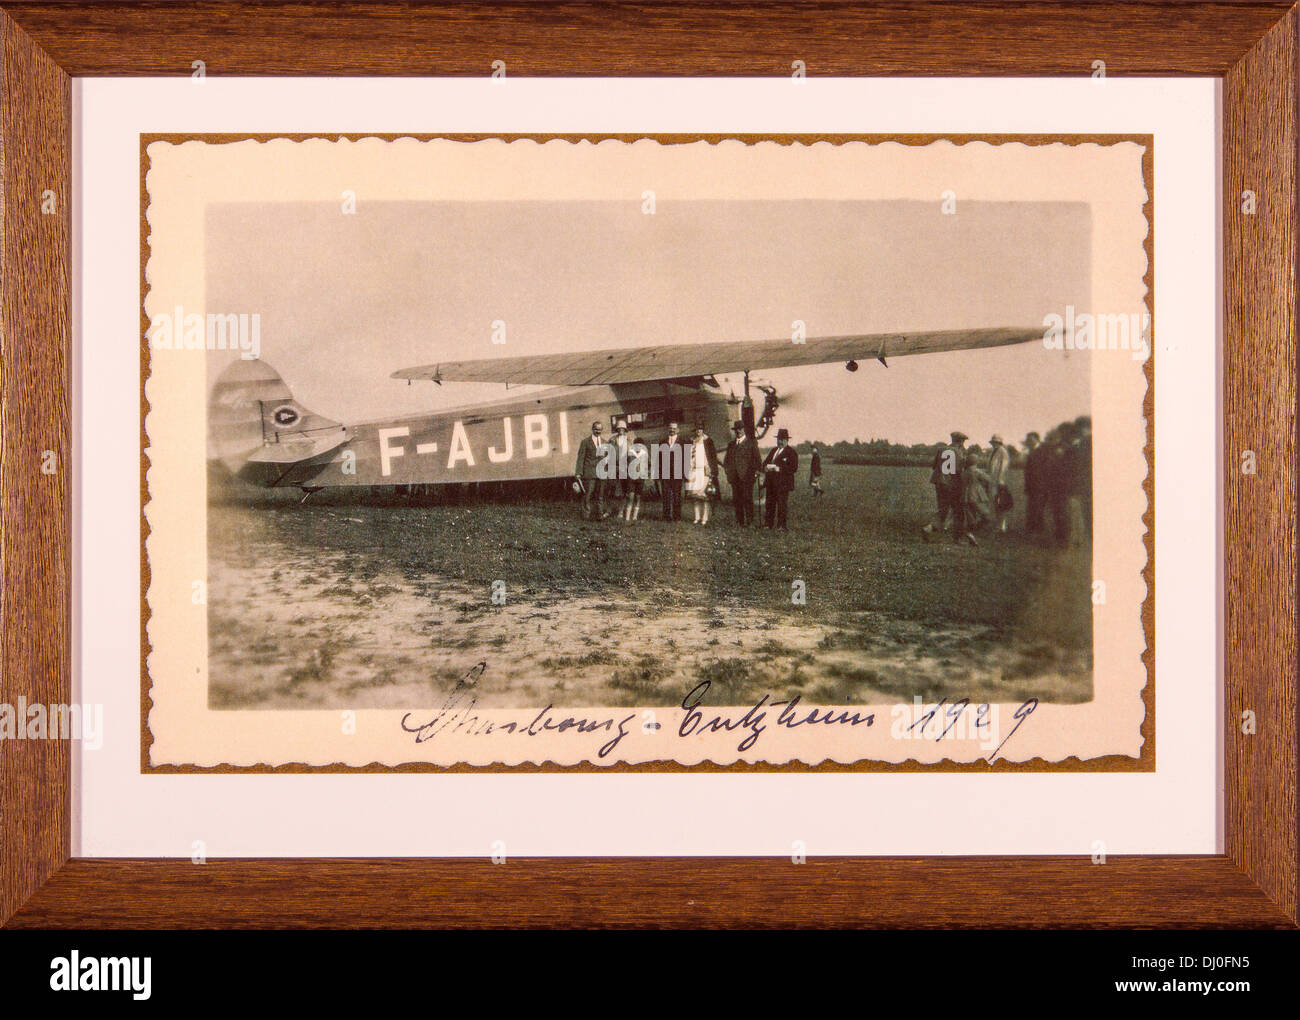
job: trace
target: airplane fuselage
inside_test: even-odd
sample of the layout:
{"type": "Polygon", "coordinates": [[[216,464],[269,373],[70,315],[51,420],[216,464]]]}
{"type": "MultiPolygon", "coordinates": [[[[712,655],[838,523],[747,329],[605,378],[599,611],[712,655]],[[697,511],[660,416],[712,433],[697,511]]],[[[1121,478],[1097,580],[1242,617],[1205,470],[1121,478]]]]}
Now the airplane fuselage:
{"type": "Polygon", "coordinates": [[[390,486],[535,480],[573,476],[578,445],[598,420],[609,437],[617,420],[626,420],[632,432],[649,445],[665,440],[669,422],[678,422],[683,439],[689,438],[694,424],[700,421],[721,450],[736,410],[725,395],[699,387],[656,382],[603,386],[555,388],[496,403],[337,427],[338,444],[317,456],[285,463],[275,457],[277,444],[301,438],[299,432],[268,430],[263,441],[266,460],[251,459],[240,475],[260,485],[281,487],[390,486]]]}

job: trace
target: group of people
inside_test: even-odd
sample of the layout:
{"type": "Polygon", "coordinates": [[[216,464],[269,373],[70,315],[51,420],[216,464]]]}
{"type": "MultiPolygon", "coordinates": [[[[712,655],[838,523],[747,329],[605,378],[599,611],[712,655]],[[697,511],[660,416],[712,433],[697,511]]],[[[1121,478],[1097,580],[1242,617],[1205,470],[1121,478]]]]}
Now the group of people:
{"type": "MultiPolygon", "coordinates": [[[[776,447],[761,457],[755,438],[740,420],[733,424],[733,438],[720,459],[703,423],[696,423],[690,441],[683,441],[678,424],[669,422],[666,439],[652,451],[629,427],[625,419],[615,421],[613,439],[605,440],[603,424],[597,420],[579,445],[573,485],[581,496],[583,517],[603,521],[615,513],[627,522],[638,521],[644,495],[657,483],[662,504],[662,518],[667,521],[682,521],[684,504],[691,506],[693,524],[708,525],[713,502],[720,498],[719,477],[727,478],[738,526],[754,525],[754,493],[757,484],[765,491],[765,523],[768,528],[787,528],[789,493],[793,491],[799,456],[789,444],[788,429],[778,429],[776,447]]],[[[820,476],[819,459],[814,451],[814,475],[820,476]]]]}
{"type": "Polygon", "coordinates": [[[1085,419],[1063,424],[1049,434],[1044,442],[1036,432],[1026,436],[1025,484],[1027,504],[1027,531],[1034,535],[1046,535],[1046,517],[1050,514],[1052,521],[1052,537],[1056,544],[1063,546],[1092,534],[1092,460],[1090,423],[1085,419]]]}
{"type": "Polygon", "coordinates": [[[764,527],[786,530],[788,526],[788,498],[794,486],[799,464],[798,454],[789,444],[789,431],[784,428],[777,429],[777,446],[761,459],[755,441],[748,433],[742,420],[732,425],[734,437],[725,454],[723,465],[732,494],[736,525],[749,526],[755,525],[753,503],[755,486],[760,483],[765,493],[764,527]]]}
{"type": "MultiPolygon", "coordinates": [[[[628,429],[626,422],[619,420],[612,443],[603,436],[603,424],[599,421],[593,422],[590,435],[582,440],[578,448],[573,484],[581,496],[582,515],[589,519],[606,519],[615,511],[605,509],[607,500],[615,503],[620,517],[630,522],[638,520],[643,497],[650,475],[650,455],[648,447],[628,429]],[[608,477],[608,448],[613,446],[614,464],[621,462],[625,465],[625,477],[608,477]]],[[[675,425],[672,431],[675,442],[678,432],[675,425]]]]}
{"type": "MultiPolygon", "coordinates": [[[[969,437],[961,431],[952,431],[949,442],[934,456],[930,480],[936,490],[937,516],[921,529],[926,542],[951,527],[953,541],[976,545],[978,533],[1006,534],[1014,500],[1007,482],[1012,462],[1011,452],[1000,435],[992,435],[988,452],[965,448],[969,437]]],[[[1082,421],[1062,424],[1043,441],[1037,432],[1030,432],[1025,440],[1024,485],[1026,504],[1026,530],[1031,536],[1047,535],[1046,517],[1052,516],[1052,539],[1059,545],[1068,545],[1072,536],[1081,540],[1091,529],[1091,440],[1089,427],[1082,421]],[[1071,523],[1072,507],[1077,508],[1077,520],[1071,523]]]]}

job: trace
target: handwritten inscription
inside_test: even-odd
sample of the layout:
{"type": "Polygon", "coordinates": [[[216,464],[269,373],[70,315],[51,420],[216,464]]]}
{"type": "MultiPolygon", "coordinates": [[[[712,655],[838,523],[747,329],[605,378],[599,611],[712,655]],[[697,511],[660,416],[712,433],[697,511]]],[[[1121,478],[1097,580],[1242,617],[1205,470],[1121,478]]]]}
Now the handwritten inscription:
{"type": "Polygon", "coordinates": [[[773,722],[774,726],[792,729],[807,725],[850,726],[872,726],[875,715],[828,709],[800,708],[800,696],[787,700],[773,700],[766,693],[740,717],[715,715],[707,721],[699,707],[712,682],[705,680],[698,685],[684,698],[681,706],[687,713],[678,730],[678,736],[685,737],[723,731],[747,730],[747,735],[738,743],[737,750],[743,752],[752,748],[767,728],[765,724],[769,709],[781,708],[773,722]]]}
{"type": "Polygon", "coordinates": [[[466,733],[471,735],[510,734],[533,737],[548,733],[613,734],[598,750],[598,757],[607,757],[630,732],[628,727],[637,718],[635,713],[622,716],[579,718],[557,715],[549,704],[529,720],[488,720],[475,713],[477,698],[473,690],[487,669],[487,662],[479,662],[457,684],[442,707],[430,718],[423,722],[413,721],[413,713],[407,712],[401,720],[402,730],[415,734],[415,743],[422,743],[444,732],[466,733]]]}
{"type": "Polygon", "coordinates": [[[912,706],[895,706],[893,736],[897,739],[924,739],[936,742],[951,738],[957,740],[974,739],[979,741],[983,749],[993,751],[985,760],[992,762],[1038,706],[1038,699],[1031,698],[1020,704],[1011,715],[1013,724],[1004,737],[1000,735],[999,718],[999,706],[983,703],[972,705],[967,697],[950,701],[946,697],[932,705],[923,705],[918,697],[912,706]],[[909,725],[904,725],[910,716],[916,717],[909,725]]]}
{"type": "MultiPolygon", "coordinates": [[[[563,713],[550,704],[533,715],[504,720],[487,718],[478,711],[476,689],[487,668],[487,662],[479,662],[455,685],[443,705],[425,719],[410,711],[402,717],[401,726],[418,745],[444,734],[515,736],[532,738],[549,734],[591,735],[601,740],[596,757],[607,758],[632,731],[637,712],[605,714],[598,710],[578,715],[563,713]]],[[[684,715],[674,734],[680,739],[702,738],[719,733],[738,734],[736,749],[742,753],[752,750],[768,730],[787,731],[806,727],[869,728],[875,724],[874,712],[802,705],[800,696],[779,700],[765,693],[743,711],[710,709],[703,705],[712,683],[706,679],[693,688],[680,702],[684,715]]],[[[936,705],[926,706],[913,723],[895,736],[937,740],[949,738],[963,721],[990,747],[999,736],[995,707],[988,704],[971,705],[965,698],[950,702],[945,698],[936,705]]],[[[1028,699],[1013,712],[1011,727],[986,760],[993,761],[1039,705],[1037,699],[1028,699]]]]}

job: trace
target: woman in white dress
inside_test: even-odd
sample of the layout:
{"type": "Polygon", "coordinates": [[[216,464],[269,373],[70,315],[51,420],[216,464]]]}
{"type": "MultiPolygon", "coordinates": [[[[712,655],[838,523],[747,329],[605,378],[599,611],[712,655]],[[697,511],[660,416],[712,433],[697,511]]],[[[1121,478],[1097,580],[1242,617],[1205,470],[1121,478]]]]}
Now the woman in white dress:
{"type": "Polygon", "coordinates": [[[711,474],[707,443],[704,430],[697,426],[691,450],[690,474],[686,480],[684,488],[684,496],[693,504],[695,524],[707,524],[709,520],[710,504],[709,488],[713,480],[711,474]]]}

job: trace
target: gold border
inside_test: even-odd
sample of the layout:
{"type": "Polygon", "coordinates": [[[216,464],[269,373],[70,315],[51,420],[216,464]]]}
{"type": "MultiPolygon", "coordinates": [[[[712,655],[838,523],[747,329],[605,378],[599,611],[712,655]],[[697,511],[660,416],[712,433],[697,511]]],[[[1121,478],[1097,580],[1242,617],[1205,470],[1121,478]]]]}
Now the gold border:
{"type": "Polygon", "coordinates": [[[650,134],[346,133],[140,134],[140,498],[140,618],[141,666],[140,774],[565,773],[788,773],[1155,772],[1154,493],[1154,135],[1110,134],[840,134],[818,135],[776,134],[650,134]],[[146,545],[149,529],[144,510],[149,501],[146,418],[150,408],[144,388],[150,372],[150,350],[144,340],[150,323],[145,308],[149,246],[147,175],[150,167],[147,146],[157,140],[177,144],[191,140],[220,145],[249,140],[360,140],[370,138],[388,141],[401,139],[473,142],[491,139],[582,142],[653,140],[666,145],[724,141],[775,142],[781,145],[859,142],[878,144],[886,142],[923,146],[936,142],[1046,145],[1061,143],[1111,145],[1133,141],[1143,146],[1142,172],[1146,195],[1142,211],[1148,227],[1144,243],[1147,265],[1143,280],[1152,323],[1144,371],[1146,387],[1143,403],[1147,473],[1143,488],[1148,503],[1142,518],[1146,561],[1141,574],[1146,587],[1141,616],[1145,648],[1141,658],[1148,675],[1142,694],[1145,711],[1140,730],[1142,749],[1139,756],[1107,755],[1085,760],[1073,756],[1053,763],[1043,759],[921,763],[914,760],[893,763],[864,759],[850,763],[749,763],[684,765],[672,760],[604,765],[587,762],[564,766],[549,760],[540,763],[472,765],[410,762],[392,766],[375,763],[359,766],[290,764],[241,766],[152,765],[148,756],[154,738],[147,723],[152,700],[147,663],[150,648],[147,632],[150,615],[147,597],[151,577],[146,545]]]}

